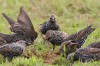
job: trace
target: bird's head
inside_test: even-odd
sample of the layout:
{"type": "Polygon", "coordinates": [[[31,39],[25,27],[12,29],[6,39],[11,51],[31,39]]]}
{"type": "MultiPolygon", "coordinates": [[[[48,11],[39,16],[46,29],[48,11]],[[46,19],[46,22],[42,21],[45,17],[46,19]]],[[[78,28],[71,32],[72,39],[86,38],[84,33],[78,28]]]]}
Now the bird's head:
{"type": "Polygon", "coordinates": [[[69,62],[74,62],[80,59],[79,58],[79,57],[76,52],[72,52],[74,53],[70,53],[67,57],[67,60],[71,61],[69,62]]]}
{"type": "Polygon", "coordinates": [[[74,52],[72,53],[71,53],[67,56],[67,60],[71,61],[72,62],[73,62],[75,54],[74,52]]]}
{"type": "MultiPolygon", "coordinates": [[[[76,43],[71,42],[71,40],[67,41],[65,41],[61,44],[62,46],[60,50],[62,50],[65,44],[66,50],[66,57],[71,53],[75,51],[76,51],[77,47],[78,44],[76,43]]],[[[63,55],[64,55],[64,54],[63,53],[63,55]]]]}
{"type": "Polygon", "coordinates": [[[62,43],[65,44],[68,48],[70,51],[70,52],[74,52],[77,48],[78,44],[71,41],[66,41],[62,43]]]}
{"type": "Polygon", "coordinates": [[[45,40],[49,40],[49,39],[53,34],[53,30],[48,30],[46,33],[45,40]]]}
{"type": "Polygon", "coordinates": [[[56,15],[52,14],[49,19],[51,23],[52,22],[55,22],[56,20],[56,15]]]}
{"type": "Polygon", "coordinates": [[[20,40],[16,42],[17,44],[24,45],[26,46],[27,44],[27,42],[23,40],[20,40]]]}

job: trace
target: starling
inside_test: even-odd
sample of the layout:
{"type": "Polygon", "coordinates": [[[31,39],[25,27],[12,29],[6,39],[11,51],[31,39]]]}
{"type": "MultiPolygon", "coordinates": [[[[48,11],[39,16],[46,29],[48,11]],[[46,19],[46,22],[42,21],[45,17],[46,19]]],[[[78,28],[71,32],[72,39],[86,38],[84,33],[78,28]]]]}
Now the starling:
{"type": "Polygon", "coordinates": [[[100,49],[98,48],[89,48],[85,47],[87,48],[81,48],[72,53],[68,55],[67,59],[73,62],[76,62],[74,61],[80,60],[80,62],[87,62],[92,61],[96,61],[100,60],[100,49]]]}
{"type": "MultiPolygon", "coordinates": [[[[3,34],[4,35],[5,35],[4,38],[7,39],[9,39],[5,37],[9,37],[11,43],[11,41],[25,40],[25,41],[29,43],[27,44],[33,44],[31,43],[35,41],[34,40],[38,37],[38,35],[34,28],[30,19],[28,15],[25,11],[23,7],[20,8],[20,13],[17,19],[17,22],[14,21],[9,17],[3,13],[2,12],[3,15],[7,20],[11,27],[10,28],[11,31],[15,33],[10,35],[9,35],[3,34]],[[13,40],[12,38],[13,36],[13,40]],[[10,39],[10,37],[11,37],[11,38],[10,39]]],[[[1,35],[2,35],[2,33],[0,33],[1,35]]]]}
{"type": "Polygon", "coordinates": [[[59,30],[59,25],[57,24],[56,17],[54,14],[52,14],[49,19],[49,20],[45,22],[42,24],[40,24],[40,30],[41,34],[45,35],[48,30],[59,30]]]}
{"type": "Polygon", "coordinates": [[[73,34],[69,35],[64,32],[59,31],[55,31],[51,30],[47,31],[45,38],[46,40],[50,42],[53,46],[53,49],[55,49],[55,45],[60,45],[65,41],[69,41],[69,40],[74,43],[75,43],[79,44],[77,46],[77,48],[80,48],[84,43],[87,38],[95,29],[96,28],[92,28],[92,25],[90,25],[88,26],[82,30],[79,31],[73,34]]]}
{"type": "Polygon", "coordinates": [[[99,48],[100,50],[100,41],[96,42],[95,42],[88,45],[87,47],[92,48],[99,48]]]}
{"type": "Polygon", "coordinates": [[[55,45],[61,45],[62,41],[63,43],[64,41],[69,35],[64,32],[58,31],[48,30],[50,31],[47,31],[45,38],[45,40],[49,41],[53,46],[53,51],[55,49],[55,45]]]}
{"type": "Polygon", "coordinates": [[[65,56],[67,57],[71,53],[75,51],[78,49],[76,48],[78,45],[77,43],[74,43],[72,41],[65,41],[61,45],[59,50],[59,53],[62,53],[63,57],[65,56]],[[65,45],[65,52],[64,51],[63,49],[65,45]],[[65,53],[66,53],[66,54],[65,53]],[[64,55],[65,54],[65,55],[64,55]]]}
{"type": "Polygon", "coordinates": [[[12,61],[13,57],[16,57],[22,55],[24,50],[25,50],[26,42],[27,41],[20,40],[18,41],[14,43],[15,42],[8,44],[7,44],[0,46],[0,54],[4,56],[4,58],[7,58],[9,60],[7,61],[12,61]]]}

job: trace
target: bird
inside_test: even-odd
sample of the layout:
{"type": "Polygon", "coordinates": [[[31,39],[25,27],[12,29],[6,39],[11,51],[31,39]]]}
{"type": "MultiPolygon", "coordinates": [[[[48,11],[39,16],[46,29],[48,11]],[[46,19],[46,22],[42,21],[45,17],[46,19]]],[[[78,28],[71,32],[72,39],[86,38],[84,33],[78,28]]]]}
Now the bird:
{"type": "Polygon", "coordinates": [[[92,61],[96,61],[100,60],[100,48],[92,48],[86,47],[84,48],[80,48],[74,52],[69,54],[67,57],[67,61],[68,60],[72,62],[74,62],[80,60],[80,62],[84,62],[82,63],[92,61]]]}
{"type": "Polygon", "coordinates": [[[0,38],[0,46],[7,44],[6,43],[6,42],[1,36],[0,38]]]}
{"type": "Polygon", "coordinates": [[[46,32],[45,40],[49,41],[53,46],[53,50],[54,50],[56,45],[60,45],[65,41],[67,41],[72,40],[70,41],[78,44],[77,47],[78,48],[80,48],[85,42],[85,41],[87,38],[96,28],[92,28],[92,24],[83,29],[73,34],[68,34],[64,32],[58,31],[50,30],[46,32]]]}
{"type": "MultiPolygon", "coordinates": [[[[76,51],[78,48],[77,48],[78,44],[73,42],[73,41],[65,41],[61,45],[59,50],[59,53],[62,53],[63,56],[65,56],[66,55],[67,58],[68,54],[69,54],[76,51]],[[66,52],[66,54],[64,53],[64,50],[63,50],[64,46],[65,46],[66,49],[65,52],[66,52]],[[65,54],[65,55],[64,54],[65,54]]],[[[99,48],[100,49],[100,41],[89,44],[88,46],[85,46],[89,48],[99,48]]]]}
{"type": "Polygon", "coordinates": [[[13,20],[5,14],[3,12],[2,14],[10,25],[10,27],[11,25],[10,30],[14,33],[9,35],[1,33],[0,32],[0,36],[3,38],[9,43],[13,42],[14,41],[15,42],[19,40],[24,40],[29,43],[26,44],[30,44],[29,45],[33,43],[34,41],[38,36],[38,34],[35,30],[30,19],[28,15],[24,9],[24,7],[20,7],[20,13],[18,17],[17,18],[17,22],[13,20]],[[2,37],[2,36],[3,36],[4,37],[2,37]]]}
{"type": "Polygon", "coordinates": [[[100,50],[100,41],[99,41],[92,43],[85,47],[94,48],[99,48],[100,50]]]}
{"type": "Polygon", "coordinates": [[[45,35],[48,30],[60,30],[59,26],[56,19],[56,15],[54,14],[52,14],[49,18],[49,20],[44,22],[43,24],[40,24],[40,29],[41,35],[45,35]]]}
{"type": "Polygon", "coordinates": [[[26,41],[22,40],[19,40],[19,41],[8,44],[7,44],[0,46],[0,54],[4,56],[4,58],[5,58],[9,59],[7,60],[11,62],[13,58],[14,57],[21,56],[23,53],[25,49],[26,45],[26,41]]]}
{"type": "Polygon", "coordinates": [[[53,50],[54,50],[56,45],[59,45],[57,46],[61,45],[62,41],[63,43],[64,41],[69,35],[67,33],[59,31],[50,30],[48,31],[47,32],[45,37],[45,41],[46,40],[52,44],[53,46],[53,50]]]}
{"type": "Polygon", "coordinates": [[[71,53],[76,51],[77,49],[78,44],[73,42],[69,40],[70,41],[64,41],[61,45],[59,49],[58,53],[62,53],[62,56],[65,57],[66,55],[66,57],[71,53]],[[63,49],[65,45],[65,52],[63,49]]]}

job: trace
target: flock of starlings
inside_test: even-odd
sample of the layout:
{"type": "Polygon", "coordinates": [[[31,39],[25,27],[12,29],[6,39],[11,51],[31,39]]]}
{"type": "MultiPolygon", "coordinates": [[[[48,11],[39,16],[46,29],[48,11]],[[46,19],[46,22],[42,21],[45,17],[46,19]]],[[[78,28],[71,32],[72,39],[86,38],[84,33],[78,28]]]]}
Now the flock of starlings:
{"type": "MultiPolygon", "coordinates": [[[[57,53],[58,54],[63,54],[61,55],[67,58],[65,59],[67,59],[74,62],[75,61],[80,60],[82,62],[95,61],[100,60],[100,41],[92,43],[93,44],[90,44],[84,48],[81,48],[81,47],[85,42],[85,41],[87,38],[96,28],[94,28],[93,29],[92,24],[88,26],[82,30],[79,31],[75,33],[70,35],[66,33],[61,31],[58,24],[57,25],[56,16],[53,14],[52,14],[49,19],[48,21],[44,22],[44,23],[39,25],[40,27],[40,32],[42,37],[44,41],[50,42],[53,46],[53,50],[54,50],[56,45],[59,45],[60,47],[57,53]],[[66,50],[64,52],[64,49],[63,51],[64,45],[66,50]]],[[[3,12],[2,14],[10,25],[11,26],[10,29],[13,33],[14,34],[6,34],[0,33],[0,54],[4,56],[4,58],[6,58],[9,60],[7,61],[12,61],[13,57],[22,56],[26,46],[27,46],[31,45],[38,36],[38,34],[35,30],[30,19],[28,15],[22,6],[21,8],[20,6],[20,13],[18,17],[17,16],[17,21],[12,20],[12,19],[5,14],[3,12]]]]}

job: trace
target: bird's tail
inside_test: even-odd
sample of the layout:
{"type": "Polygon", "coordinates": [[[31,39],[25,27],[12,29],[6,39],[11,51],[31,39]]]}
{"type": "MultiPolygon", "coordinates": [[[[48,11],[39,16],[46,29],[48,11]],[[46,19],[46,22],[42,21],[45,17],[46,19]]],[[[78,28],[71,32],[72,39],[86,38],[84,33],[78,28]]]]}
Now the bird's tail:
{"type": "Polygon", "coordinates": [[[0,38],[4,39],[5,41],[9,43],[13,38],[11,35],[0,33],[0,38]]]}
{"type": "Polygon", "coordinates": [[[87,38],[96,28],[92,28],[92,24],[88,26],[82,30],[81,30],[78,32],[69,36],[66,40],[72,40],[74,42],[78,43],[79,46],[77,47],[80,48],[82,46],[87,38]]]}
{"type": "Polygon", "coordinates": [[[9,35],[1,33],[0,32],[0,37],[3,38],[9,35]]]}

